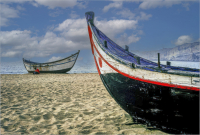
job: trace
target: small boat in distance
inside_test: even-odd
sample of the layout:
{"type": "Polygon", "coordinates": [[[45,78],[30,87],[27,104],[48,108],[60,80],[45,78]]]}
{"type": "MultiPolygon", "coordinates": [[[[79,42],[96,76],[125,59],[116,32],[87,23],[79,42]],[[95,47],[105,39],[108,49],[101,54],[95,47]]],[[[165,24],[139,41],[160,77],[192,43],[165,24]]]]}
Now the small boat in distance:
{"type": "Polygon", "coordinates": [[[80,50],[78,52],[70,56],[63,59],[58,60],[56,61],[44,63],[39,63],[30,61],[23,58],[23,62],[26,69],[29,73],[32,73],[36,70],[34,69],[39,69],[40,73],[65,73],[71,70],[75,63],[78,57],[80,50]]]}
{"type": "Polygon", "coordinates": [[[109,93],[122,108],[131,115],[133,119],[160,129],[169,133],[188,133],[199,134],[199,94],[200,86],[199,69],[195,69],[183,67],[176,67],[168,65],[162,65],[148,60],[129,52],[128,45],[124,49],[110,39],[94,25],[94,12],[86,12],[85,14],[88,26],[88,30],[92,53],[95,61],[98,72],[103,83],[109,93]]]}

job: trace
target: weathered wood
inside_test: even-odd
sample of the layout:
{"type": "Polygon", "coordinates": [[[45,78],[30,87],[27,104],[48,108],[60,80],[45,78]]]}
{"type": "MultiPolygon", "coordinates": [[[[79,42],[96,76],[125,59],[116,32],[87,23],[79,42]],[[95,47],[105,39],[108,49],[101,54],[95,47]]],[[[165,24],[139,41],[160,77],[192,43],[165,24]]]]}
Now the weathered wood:
{"type": "Polygon", "coordinates": [[[129,46],[125,45],[125,50],[128,51],[129,51],[129,46]]]}
{"type": "Polygon", "coordinates": [[[105,39],[104,44],[104,45],[107,49],[107,41],[105,39]]]}
{"type": "Polygon", "coordinates": [[[158,53],[158,68],[160,68],[160,53],[158,53]]]}
{"type": "Polygon", "coordinates": [[[70,56],[63,59],[51,62],[43,63],[39,63],[26,60],[23,57],[23,62],[26,69],[29,73],[32,73],[36,70],[34,69],[39,69],[40,73],[65,73],[71,70],[71,69],[74,65],[78,57],[80,51],[78,51],[78,52],[70,56]]]}
{"type": "Polygon", "coordinates": [[[167,61],[166,64],[167,66],[171,66],[171,62],[167,61]]]}

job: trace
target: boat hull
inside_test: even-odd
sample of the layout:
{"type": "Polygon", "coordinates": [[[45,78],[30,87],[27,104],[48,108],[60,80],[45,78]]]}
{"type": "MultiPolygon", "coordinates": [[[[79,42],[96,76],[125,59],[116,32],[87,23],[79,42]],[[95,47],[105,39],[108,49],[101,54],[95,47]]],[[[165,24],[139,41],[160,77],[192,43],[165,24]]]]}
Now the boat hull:
{"type": "MultiPolygon", "coordinates": [[[[133,117],[133,119],[138,120],[143,123],[154,126],[160,129],[169,133],[199,133],[199,91],[195,89],[191,90],[193,87],[190,88],[178,85],[178,88],[174,87],[170,84],[155,82],[151,83],[152,81],[144,79],[138,77],[133,75],[129,76],[124,73],[128,70],[128,67],[120,68],[120,63],[116,62],[112,62],[113,60],[100,49],[97,44],[93,44],[94,59],[96,64],[97,69],[103,83],[109,93],[121,107],[133,117]],[[119,70],[125,70],[123,72],[119,70]]],[[[136,69],[132,69],[133,73],[136,70],[137,72],[144,76],[149,76],[150,73],[140,69],[136,69]]],[[[174,75],[174,78],[176,78],[184,81],[183,77],[174,75]]],[[[163,73],[158,73],[162,76],[166,75],[163,73]]],[[[167,80],[164,76],[162,80],[167,80]]],[[[172,74],[170,77],[173,78],[172,74]]]]}
{"type": "Polygon", "coordinates": [[[199,92],[174,88],[161,86],[140,81],[128,78],[118,73],[109,73],[105,74],[100,74],[101,79],[107,90],[110,94],[121,107],[137,120],[138,118],[142,122],[152,125],[172,133],[199,133],[199,92]]]}
{"type": "MultiPolygon", "coordinates": [[[[99,74],[103,83],[107,90],[117,103],[136,120],[155,126],[160,129],[161,129],[170,133],[199,133],[199,92],[200,80],[199,76],[190,75],[189,71],[181,70],[177,73],[179,68],[174,68],[174,67],[169,70],[162,72],[160,69],[156,70],[155,69],[151,70],[143,68],[137,67],[136,63],[128,63],[126,57],[134,56],[133,54],[127,53],[122,53],[121,48],[119,47],[113,47],[114,42],[110,40],[103,34],[94,26],[93,21],[94,12],[90,12],[86,14],[86,18],[88,22],[88,30],[92,53],[94,56],[95,63],[99,74]],[[106,44],[101,41],[107,40],[106,44]],[[183,75],[182,73],[187,73],[187,75],[183,75]]],[[[138,65],[145,65],[143,60],[142,63],[138,65]]],[[[193,71],[199,73],[198,69],[193,71]]]]}
{"type": "Polygon", "coordinates": [[[77,53],[72,55],[68,57],[57,61],[46,63],[37,63],[33,62],[23,59],[23,62],[26,69],[29,73],[33,73],[35,70],[35,69],[39,69],[40,73],[65,73],[71,70],[75,63],[78,57],[79,53],[78,51],[77,53]]]}
{"type": "MultiPolygon", "coordinates": [[[[40,73],[64,73],[68,72],[73,68],[69,68],[61,70],[45,71],[40,71],[40,73]]],[[[34,73],[36,71],[27,71],[30,73],[34,73]]]]}

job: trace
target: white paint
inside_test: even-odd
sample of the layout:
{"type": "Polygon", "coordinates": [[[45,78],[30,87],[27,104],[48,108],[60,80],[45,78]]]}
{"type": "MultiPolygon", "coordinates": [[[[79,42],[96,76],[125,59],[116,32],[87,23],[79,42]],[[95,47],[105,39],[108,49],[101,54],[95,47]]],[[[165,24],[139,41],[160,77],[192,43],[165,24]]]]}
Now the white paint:
{"type": "Polygon", "coordinates": [[[33,64],[24,62],[24,64],[27,70],[27,71],[31,72],[29,71],[35,71],[34,67],[36,66],[37,69],[39,69],[39,71],[52,71],[63,70],[69,68],[71,68],[74,64],[75,63],[78,56],[78,54],[77,54],[73,56],[62,60],[60,61],[51,62],[47,63],[36,64],[32,63],[33,64]]]}
{"type": "MultiPolygon", "coordinates": [[[[154,81],[164,83],[179,85],[184,86],[188,86],[197,87],[197,89],[200,85],[200,78],[198,77],[193,77],[180,75],[168,74],[164,73],[156,72],[140,69],[136,69],[128,67],[118,62],[105,53],[99,46],[97,42],[99,42],[93,33],[93,31],[91,27],[93,42],[94,40],[94,44],[99,52],[106,61],[112,66],[121,72],[125,73],[133,77],[135,77],[151,81],[154,81]],[[193,80],[197,80],[195,84],[193,80]]],[[[111,68],[102,60],[102,68],[100,68],[98,60],[98,58],[99,56],[94,47],[94,55],[98,64],[101,74],[112,73],[118,73],[111,68]]],[[[99,44],[101,44],[100,41],[99,44]]]]}

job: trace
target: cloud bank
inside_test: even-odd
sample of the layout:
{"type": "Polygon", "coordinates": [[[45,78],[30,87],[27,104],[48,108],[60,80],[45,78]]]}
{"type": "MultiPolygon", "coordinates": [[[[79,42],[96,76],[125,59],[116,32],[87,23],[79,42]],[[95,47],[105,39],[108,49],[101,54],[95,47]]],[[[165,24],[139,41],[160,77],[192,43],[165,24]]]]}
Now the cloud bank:
{"type": "MultiPolygon", "coordinates": [[[[72,51],[75,51],[83,49],[90,49],[90,45],[87,27],[87,24],[85,18],[81,19],[67,19],[61,23],[56,27],[51,29],[44,34],[46,35],[39,37],[35,36],[31,36],[32,32],[28,30],[24,30],[0,31],[0,41],[2,44],[2,52],[1,57],[23,57],[27,58],[38,57],[45,57],[51,55],[55,53],[64,53],[72,51]]],[[[108,20],[110,21],[103,20],[99,20],[101,21],[95,19],[95,23],[98,28],[112,39],[118,43],[123,44],[130,44],[139,41],[140,37],[138,37],[136,33],[129,36],[126,34],[126,30],[133,30],[137,29],[137,20],[122,20],[124,19],[116,20],[108,20]],[[124,41],[123,43],[120,41],[124,41]]]]}
{"type": "Polygon", "coordinates": [[[114,8],[121,8],[123,3],[124,2],[118,1],[111,3],[103,8],[103,12],[108,12],[109,9],[114,8]]]}
{"type": "Polygon", "coordinates": [[[48,60],[48,62],[51,62],[56,61],[64,58],[58,56],[58,57],[53,56],[53,57],[48,60]]]}
{"type": "Polygon", "coordinates": [[[0,11],[1,17],[1,21],[0,26],[8,26],[9,20],[11,18],[18,18],[19,16],[19,11],[13,8],[8,5],[4,4],[0,4],[1,10],[0,11]]]}
{"type": "Polygon", "coordinates": [[[192,40],[192,38],[188,35],[184,35],[180,36],[175,42],[175,45],[181,45],[186,43],[190,43],[192,40]]]}
{"type": "Polygon", "coordinates": [[[139,8],[144,9],[148,9],[160,7],[171,7],[173,5],[179,4],[182,2],[178,0],[179,1],[173,0],[149,0],[147,1],[143,1],[139,6],[139,8]]]}

